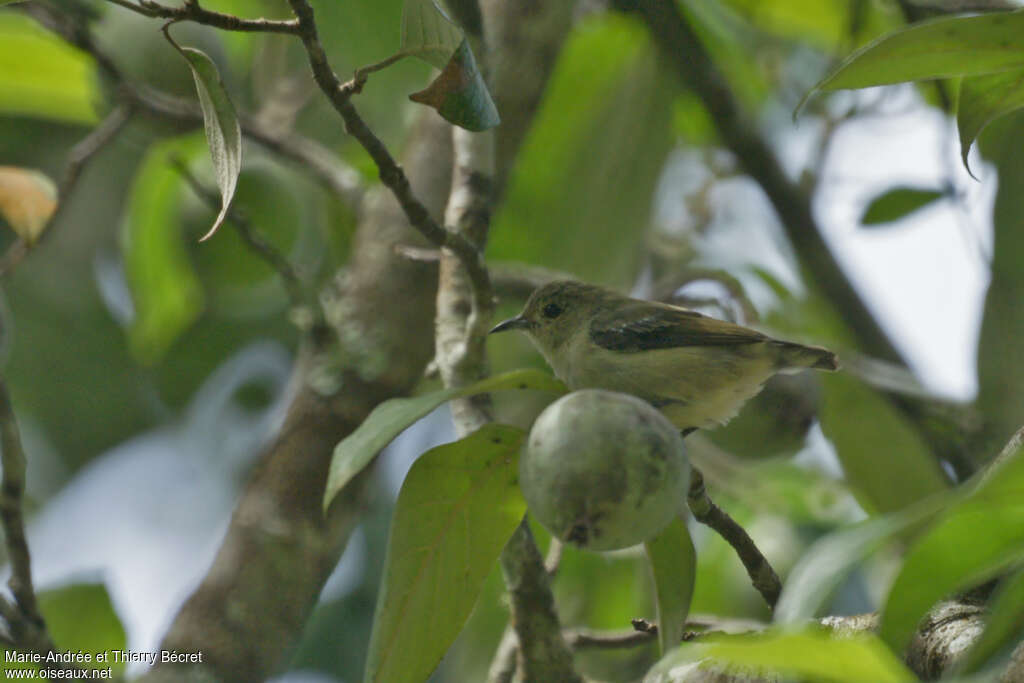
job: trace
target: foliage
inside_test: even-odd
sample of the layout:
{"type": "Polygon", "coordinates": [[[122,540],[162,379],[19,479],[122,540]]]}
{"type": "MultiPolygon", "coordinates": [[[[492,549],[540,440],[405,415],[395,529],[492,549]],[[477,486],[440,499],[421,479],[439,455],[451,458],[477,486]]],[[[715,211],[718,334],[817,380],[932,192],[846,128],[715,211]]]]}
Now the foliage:
{"type": "MultiPolygon", "coordinates": [[[[295,35],[201,32],[201,42],[176,23],[179,61],[147,68],[191,71],[196,114],[188,129],[136,116],[116,143],[101,152],[72,195],[57,197],[53,182],[71,145],[94,127],[114,95],[94,57],[46,30],[15,6],[0,9],[0,216],[13,231],[0,237],[0,248],[23,241],[31,256],[3,281],[4,368],[34,464],[56,451],[29,503],[41,507],[93,457],[170,418],[223,359],[250,341],[271,336],[289,341],[319,328],[309,301],[348,262],[353,216],[359,211],[312,181],[302,161],[244,143],[243,127],[274,120],[356,167],[356,184],[368,184],[379,173],[342,133],[341,121],[322,95],[273,96],[309,68],[295,35]],[[268,250],[293,263],[307,298],[299,301],[268,250]],[[191,187],[181,169],[215,189],[212,206],[191,187]],[[240,229],[247,223],[268,247],[260,257],[240,229]],[[56,202],[67,203],[70,218],[49,226],[56,202]]],[[[635,615],[657,616],[660,651],[576,652],[577,667],[599,679],[667,681],[697,666],[737,667],[816,680],[912,680],[901,655],[924,614],[942,598],[998,578],[984,632],[959,665],[961,673],[994,672],[1021,638],[1024,597],[1024,448],[1011,449],[986,473],[954,486],[924,419],[904,409],[909,392],[894,392],[851,364],[850,372],[824,378],[806,416],[785,409],[727,425],[716,445],[698,435],[689,439],[715,500],[747,529],[786,581],[772,627],[758,634],[704,636],[678,647],[692,612],[762,619],[768,614],[728,545],[680,519],[645,547],[600,557],[567,550],[554,584],[560,618],[567,627],[617,629],[635,615]],[[847,608],[881,612],[878,637],[805,628],[805,620],[847,608]],[[818,456],[832,448],[843,471],[839,480],[786,458],[797,449],[818,456]],[[784,442],[785,457],[758,463],[721,451],[740,441],[751,449],[784,442]],[[806,440],[811,417],[820,417],[822,446],[806,440]]],[[[740,169],[758,160],[727,158],[714,112],[676,79],[650,31],[626,13],[592,12],[575,23],[555,61],[553,74],[494,212],[486,261],[542,266],[608,285],[650,291],[714,262],[714,241],[731,229],[747,244],[722,266],[732,284],[722,310],[747,297],[775,330],[857,356],[856,336],[846,325],[842,303],[825,297],[807,264],[795,264],[784,245],[775,270],[763,266],[757,240],[774,226],[745,224],[735,189],[740,169]]],[[[966,460],[984,466],[1019,423],[1021,356],[1021,161],[1012,144],[1024,120],[1011,116],[1024,106],[1023,10],[936,18],[902,27],[893,8],[856,0],[809,3],[792,0],[683,2],[678,7],[749,118],[750,135],[788,135],[778,115],[803,93],[804,121],[827,130],[859,115],[866,100],[819,99],[819,93],[933,79],[957,93],[955,113],[963,165],[975,140],[1000,174],[992,278],[978,354],[980,426],[966,439],[966,460]],[[822,78],[827,63],[860,45],[822,78]]],[[[536,411],[566,387],[541,370],[512,370],[469,385],[383,401],[335,448],[324,491],[301,492],[324,508],[391,443],[394,454],[423,432],[422,418],[449,401],[495,392],[498,422],[424,452],[400,481],[383,568],[362,571],[360,589],[323,600],[295,661],[324,661],[339,637],[316,632],[316,623],[373,624],[368,647],[326,673],[351,680],[365,655],[365,680],[481,679],[504,623],[495,562],[526,509],[516,482],[519,444],[536,411]]],[[[435,0],[316,6],[323,40],[337,73],[354,73],[350,93],[386,147],[396,149],[407,133],[404,95],[469,131],[491,130],[502,122],[475,39],[435,0]],[[397,60],[412,55],[439,71],[424,89],[424,67],[397,60]]],[[[41,609],[60,648],[96,651],[126,647],[124,628],[104,586],[80,584],[41,592],[41,609]]],[[[955,208],[961,195],[953,185],[893,181],[857,213],[880,239],[904,220],[955,208]]],[[[91,2],[55,3],[111,36],[122,8],[91,2]]],[[[490,347],[494,368],[539,362],[524,342],[502,339],[490,347]]],[[[163,40],[154,21],[149,32],[107,47],[118,59],[163,40]]],[[[223,0],[210,8],[250,16],[281,13],[276,5],[223,0]]],[[[822,169],[807,163],[805,189],[822,169]]]]}

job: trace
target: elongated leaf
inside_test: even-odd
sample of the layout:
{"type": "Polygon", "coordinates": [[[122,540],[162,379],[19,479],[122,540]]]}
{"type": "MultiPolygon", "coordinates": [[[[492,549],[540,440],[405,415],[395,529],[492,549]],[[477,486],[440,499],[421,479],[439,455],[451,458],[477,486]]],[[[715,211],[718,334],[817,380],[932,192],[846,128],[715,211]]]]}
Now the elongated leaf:
{"type": "Polygon", "coordinates": [[[130,348],[137,359],[149,365],[159,360],[178,336],[195,321],[204,304],[203,291],[187,253],[182,235],[182,192],[185,187],[181,177],[170,164],[170,158],[178,155],[187,157],[202,146],[197,135],[157,143],[148,152],[133,181],[121,233],[121,250],[127,278],[136,311],[129,332],[130,348]]]}
{"type": "Polygon", "coordinates": [[[821,420],[824,432],[834,443],[848,481],[861,504],[871,512],[892,512],[949,487],[928,447],[895,409],[876,392],[845,373],[833,373],[823,378],[824,396],[821,420]]]}
{"type": "Polygon", "coordinates": [[[46,227],[57,206],[57,190],[55,185],[46,175],[34,170],[5,166],[0,166],[0,214],[19,237],[31,246],[46,227]]]}
{"type": "Polygon", "coordinates": [[[199,241],[209,239],[223,223],[235,192],[241,168],[242,142],[240,127],[236,112],[213,61],[203,52],[194,48],[178,46],[164,30],[173,46],[186,58],[192,72],[204,121],[204,128],[221,198],[222,207],[211,228],[199,241]]]}
{"type": "Polygon", "coordinates": [[[1024,569],[1020,569],[1006,578],[991,601],[985,628],[982,634],[973,644],[963,660],[961,667],[961,673],[974,673],[981,669],[988,660],[1024,639],[1024,569]]]}
{"type": "Polygon", "coordinates": [[[467,41],[463,39],[440,75],[425,89],[409,96],[412,101],[430,106],[449,122],[471,131],[483,131],[498,125],[500,120],[497,110],[476,64],[475,59],[467,41]]]}
{"type": "Polygon", "coordinates": [[[879,634],[895,651],[900,652],[909,641],[922,617],[939,600],[953,592],[990,579],[1008,567],[1024,561],[1024,446],[1018,446],[1017,450],[1004,460],[996,464],[962,501],[951,509],[908,551],[904,564],[891,589],[882,616],[879,634]]]}
{"type": "Polygon", "coordinates": [[[417,57],[440,69],[444,69],[464,39],[463,32],[440,7],[435,0],[405,0],[402,11],[401,34],[401,51],[417,57]]]}
{"type": "Polygon", "coordinates": [[[980,16],[943,18],[927,21],[889,34],[852,53],[831,73],[823,79],[805,96],[805,100],[819,90],[851,89],[919,80],[988,74],[1024,66],[1024,48],[1019,39],[1024,26],[1024,11],[993,13],[980,16]]]}
{"type": "Polygon", "coordinates": [[[963,165],[970,171],[967,159],[971,145],[981,132],[992,120],[1024,107],[1024,69],[1014,69],[998,73],[965,78],[961,80],[957,109],[957,122],[963,165]]]}
{"type": "Polygon", "coordinates": [[[873,199],[866,208],[860,220],[861,224],[865,226],[877,226],[893,222],[905,217],[947,195],[943,190],[915,188],[911,187],[897,187],[886,191],[873,199]]]}
{"type": "Polygon", "coordinates": [[[681,642],[685,624],[693,594],[696,574],[696,551],[684,519],[677,518],[664,530],[645,545],[651,568],[655,586],[659,643],[661,654],[667,653],[681,642]]]}
{"type": "Polygon", "coordinates": [[[567,390],[562,383],[550,375],[535,369],[521,369],[488,378],[467,387],[448,389],[410,398],[394,399],[380,403],[355,431],[338,444],[333,454],[324,497],[324,509],[328,507],[336,494],[372,460],[374,456],[404,430],[445,401],[487,392],[514,389],[531,389],[564,394],[567,390]]]}
{"type": "Polygon", "coordinates": [[[456,442],[437,447],[418,458],[406,478],[396,504],[369,650],[365,681],[407,682],[418,683],[427,679],[465,623],[500,552],[525,513],[525,504],[518,487],[518,453],[526,432],[514,427],[491,424],[456,442]]]}
{"type": "Polygon", "coordinates": [[[695,668],[727,669],[729,665],[742,667],[744,671],[777,672],[806,679],[844,683],[851,681],[870,681],[874,683],[893,683],[918,680],[901,661],[894,656],[877,637],[869,634],[837,637],[822,629],[793,631],[774,630],[762,633],[722,636],[700,643],[684,644],[662,659],[644,678],[644,683],[667,683],[686,680],[695,668]]]}
{"type": "Polygon", "coordinates": [[[43,118],[79,124],[88,124],[97,121],[95,103],[99,100],[93,62],[91,57],[44,29],[27,15],[16,11],[0,13],[0,113],[43,118]]]}
{"type": "Polygon", "coordinates": [[[859,563],[886,543],[905,534],[908,530],[923,523],[938,513],[950,500],[951,495],[939,495],[926,499],[900,512],[868,520],[858,525],[835,532],[814,543],[790,572],[774,612],[774,620],[781,624],[799,623],[819,615],[839,586],[859,563]]]}
{"type": "Polygon", "coordinates": [[[581,278],[612,286],[629,287],[639,266],[638,238],[649,222],[652,194],[663,171],[667,151],[673,147],[670,132],[671,100],[677,88],[651,47],[648,31],[628,17],[613,12],[591,16],[574,29],[561,52],[541,106],[513,168],[505,197],[493,219],[488,253],[491,258],[525,262],[573,273],[581,278]]]}

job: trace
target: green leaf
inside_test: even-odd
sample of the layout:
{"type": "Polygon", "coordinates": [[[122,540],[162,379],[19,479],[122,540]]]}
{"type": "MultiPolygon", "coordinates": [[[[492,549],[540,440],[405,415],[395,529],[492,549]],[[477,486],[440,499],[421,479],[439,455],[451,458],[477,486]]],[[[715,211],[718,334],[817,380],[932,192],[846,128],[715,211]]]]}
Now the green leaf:
{"type": "Polygon", "coordinates": [[[401,30],[401,52],[415,56],[440,69],[445,69],[455,52],[464,41],[463,32],[448,16],[434,0],[405,0],[402,11],[401,30]]]}
{"type": "Polygon", "coordinates": [[[957,121],[961,150],[961,155],[964,166],[970,172],[967,158],[971,145],[981,132],[992,120],[1024,107],[1024,69],[1015,69],[1003,72],[966,78],[961,79],[957,109],[957,121]]]}
{"type": "Polygon", "coordinates": [[[508,372],[482,380],[466,387],[447,389],[415,397],[393,399],[380,403],[356,430],[338,444],[333,453],[324,496],[324,510],[328,507],[336,494],[358,473],[367,466],[377,453],[408,427],[446,401],[482,393],[512,389],[531,389],[561,394],[568,391],[562,383],[547,373],[534,369],[523,369],[508,372]]]}
{"type": "Polygon", "coordinates": [[[645,544],[654,580],[660,653],[667,653],[681,642],[685,624],[693,594],[696,574],[696,552],[687,525],[683,519],[677,518],[657,536],[645,544]]]}
{"type": "Polygon", "coordinates": [[[491,570],[505,544],[525,513],[525,503],[518,488],[518,453],[526,432],[514,427],[490,424],[461,440],[432,449],[417,459],[405,480],[395,508],[369,649],[365,681],[418,682],[426,680],[464,625],[491,570]]]}
{"type": "Polygon", "coordinates": [[[979,416],[983,414],[982,433],[973,440],[972,456],[979,461],[998,449],[1021,425],[1021,408],[1024,404],[1024,363],[1020,341],[1024,336],[1024,269],[1024,233],[1020,222],[1024,212],[1024,157],[1019,150],[1020,133],[1024,128],[1024,112],[1016,112],[993,122],[981,140],[983,154],[996,165],[999,179],[992,218],[994,229],[988,269],[992,276],[986,292],[977,352],[978,392],[974,408],[979,416]]]}
{"type": "Polygon", "coordinates": [[[78,124],[91,124],[98,120],[95,103],[99,100],[93,61],[91,57],[40,27],[38,23],[22,13],[12,11],[0,14],[0,113],[7,115],[36,117],[78,124]]]}
{"type": "Polygon", "coordinates": [[[242,139],[238,118],[214,62],[202,51],[188,47],[181,47],[171,39],[165,27],[164,32],[170,42],[185,58],[192,72],[204,121],[205,134],[222,200],[222,207],[212,226],[200,241],[208,239],[215,233],[225,219],[234,194],[241,169],[242,139]]]}
{"type": "Polygon", "coordinates": [[[171,156],[186,156],[202,148],[198,136],[187,136],[159,143],[150,148],[137,173],[129,193],[126,214],[121,233],[121,250],[128,282],[134,301],[135,315],[129,330],[129,339],[132,352],[139,361],[150,365],[159,360],[177,337],[195,321],[203,307],[203,291],[186,252],[182,232],[181,216],[183,180],[170,164],[171,156]]]}
{"type": "Polygon", "coordinates": [[[960,673],[973,673],[979,671],[986,663],[1005,650],[1024,640],[1024,568],[1019,570],[1005,578],[990,602],[985,629],[977,640],[973,643],[962,661],[960,673]]]}
{"type": "Polygon", "coordinates": [[[852,89],[910,81],[987,74],[1024,66],[1024,48],[1019,39],[1024,27],[1024,10],[969,17],[947,17],[923,22],[889,34],[853,53],[805,95],[804,102],[819,90],[852,89]]]}
{"type": "Polygon", "coordinates": [[[727,0],[727,4],[733,7],[759,28],[788,39],[794,39],[828,51],[848,45],[848,41],[876,35],[881,32],[882,27],[893,28],[891,19],[881,3],[852,3],[845,0],[822,0],[815,2],[804,0],[727,0]]]}
{"type": "Polygon", "coordinates": [[[907,187],[897,187],[888,190],[874,198],[867,206],[860,220],[861,224],[867,226],[875,226],[896,221],[905,217],[935,201],[948,195],[945,191],[907,187]]]}
{"type": "Polygon", "coordinates": [[[36,241],[46,227],[57,206],[57,189],[52,180],[40,172],[28,169],[0,165],[0,214],[18,236],[30,246],[36,241]]]}
{"type": "Polygon", "coordinates": [[[845,683],[851,681],[870,681],[874,683],[893,683],[918,680],[885,646],[877,637],[867,634],[837,637],[822,628],[795,631],[770,630],[762,633],[718,636],[699,643],[684,644],[659,661],[644,679],[644,683],[669,683],[680,679],[673,676],[673,670],[700,669],[740,668],[747,672],[751,670],[764,673],[777,672],[812,680],[845,683]]]}
{"type": "Polygon", "coordinates": [[[821,415],[822,429],[835,446],[847,479],[859,501],[868,511],[888,512],[901,509],[914,502],[948,489],[947,481],[940,469],[935,458],[919,435],[881,395],[850,375],[840,372],[823,376],[824,397],[821,415]]]}
{"type": "Polygon", "coordinates": [[[38,597],[40,610],[45,620],[51,636],[61,651],[81,652],[93,655],[93,662],[80,664],[86,668],[106,669],[111,666],[116,674],[124,668],[124,664],[115,662],[112,656],[108,662],[95,662],[95,654],[117,650],[123,650],[126,645],[125,631],[114,609],[105,586],[101,584],[82,583],[41,592],[38,597]]]}
{"type": "Polygon", "coordinates": [[[500,120],[497,110],[477,66],[472,52],[467,41],[463,40],[439,76],[425,89],[409,96],[410,100],[436,109],[441,116],[451,123],[471,131],[483,131],[498,125],[500,120]]]}
{"type": "Polygon", "coordinates": [[[914,633],[920,620],[935,603],[953,592],[984,582],[1010,567],[1024,561],[1024,445],[1019,445],[1015,452],[993,466],[963,500],[953,507],[909,549],[903,566],[890,591],[881,619],[879,634],[895,651],[901,652],[914,633]]]}
{"type": "Polygon", "coordinates": [[[855,526],[837,531],[815,542],[805,553],[789,574],[774,613],[774,621],[783,624],[794,624],[818,616],[825,607],[838,587],[858,564],[886,543],[903,536],[911,529],[927,521],[949,503],[950,495],[937,495],[924,500],[896,513],[867,520],[855,526]]]}
{"type": "Polygon", "coordinates": [[[629,17],[608,13],[591,17],[574,29],[562,50],[534,122],[515,163],[505,196],[493,220],[487,256],[498,260],[517,261],[557,269],[590,281],[623,288],[633,281],[641,253],[635,246],[648,227],[653,193],[672,145],[670,126],[673,97],[678,88],[674,75],[664,69],[650,43],[647,30],[629,17]]]}

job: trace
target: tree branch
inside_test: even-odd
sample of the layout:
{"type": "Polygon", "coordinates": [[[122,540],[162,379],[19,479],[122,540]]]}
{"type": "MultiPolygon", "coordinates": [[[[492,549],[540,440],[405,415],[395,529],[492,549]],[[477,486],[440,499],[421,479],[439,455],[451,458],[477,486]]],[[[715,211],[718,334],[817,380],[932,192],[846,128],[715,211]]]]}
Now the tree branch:
{"type": "Polygon", "coordinates": [[[778,214],[780,221],[801,261],[810,272],[813,280],[841,311],[852,333],[865,351],[877,357],[905,365],[903,358],[846,276],[822,237],[812,211],[809,198],[799,186],[787,178],[772,149],[742,112],[726,81],[703,46],[703,42],[686,22],[676,5],[670,0],[615,0],[614,4],[621,10],[637,13],[643,19],[660,49],[682,80],[704,103],[724,144],[732,151],[746,170],[761,186],[778,214]]]}
{"type": "Polygon", "coordinates": [[[628,629],[614,632],[596,631],[588,629],[571,629],[564,632],[563,636],[568,646],[574,650],[587,649],[621,649],[645,645],[656,641],[656,631],[639,631],[635,629],[628,629]]]}
{"type": "Polygon", "coordinates": [[[152,0],[141,0],[137,3],[127,0],[106,0],[109,2],[147,17],[168,19],[175,21],[190,21],[228,31],[276,33],[298,35],[298,22],[294,20],[274,20],[262,18],[247,19],[202,8],[197,0],[185,0],[183,6],[179,7],[166,6],[152,0]]]}
{"type": "MultiPolygon", "coordinates": [[[[501,556],[500,565],[511,598],[512,620],[518,646],[518,666],[524,681],[557,681],[565,683],[582,682],[582,678],[574,671],[572,658],[563,640],[545,567],[525,518],[519,528],[513,535],[501,556]]],[[[492,662],[492,671],[496,668],[492,662]]]]}
{"type": "Polygon", "coordinates": [[[288,0],[299,23],[298,34],[303,41],[315,81],[342,118],[347,132],[360,143],[377,166],[382,183],[394,194],[412,226],[437,247],[449,249],[457,256],[473,282],[475,297],[491,297],[489,279],[481,255],[472,243],[460,234],[446,230],[439,225],[412,192],[408,179],[381,141],[373,133],[351,103],[350,98],[362,85],[356,80],[342,84],[330,66],[318,35],[313,9],[307,0],[288,0]]]}
{"type": "MultiPolygon", "coordinates": [[[[301,631],[363,510],[373,477],[369,468],[343,489],[325,517],[320,504],[333,449],[382,400],[407,393],[419,380],[433,351],[431,342],[438,267],[398,257],[393,248],[396,243],[416,242],[419,236],[409,228],[404,215],[386,192],[369,191],[354,240],[350,265],[338,282],[338,289],[324,296],[326,317],[333,334],[313,336],[304,347],[290,382],[296,389],[282,429],[261,458],[237,506],[222,545],[209,572],[176,617],[160,647],[204,654],[203,671],[227,682],[246,683],[273,675],[301,631]]],[[[447,126],[437,125],[432,114],[415,126],[403,157],[418,190],[432,212],[440,213],[449,191],[451,159],[447,126]]],[[[144,678],[148,682],[177,680],[197,674],[180,665],[160,665],[144,678]]]]}
{"type": "MultiPolygon", "coordinates": [[[[26,539],[22,506],[27,464],[18,428],[5,382],[0,377],[0,464],[2,471],[0,482],[0,522],[3,528],[6,547],[11,566],[11,575],[8,586],[14,599],[13,603],[0,595],[0,621],[6,625],[7,644],[11,647],[44,655],[57,651],[38,607],[31,574],[31,558],[26,539]]],[[[65,670],[76,670],[72,664],[58,661],[53,663],[65,670]]]]}
{"type": "Polygon", "coordinates": [[[687,502],[692,513],[697,521],[708,526],[714,530],[733,547],[744,566],[754,586],[767,602],[770,608],[774,609],[781,592],[781,582],[770,564],[744,529],[716,505],[712,501],[706,492],[702,473],[695,466],[691,471],[691,479],[687,502]]]}
{"type": "MultiPolygon", "coordinates": [[[[637,13],[646,23],[655,41],[685,85],[692,89],[707,109],[722,141],[734,154],[750,176],[759,184],[776,211],[779,220],[811,281],[819,288],[845,320],[847,328],[862,350],[875,357],[907,367],[906,361],[882,328],[842,269],[823,237],[811,208],[810,195],[798,184],[788,179],[770,145],[758,134],[756,126],[742,111],[728,84],[700,40],[672,0],[612,0],[620,10],[637,13]]],[[[944,438],[956,427],[949,421],[939,420],[906,398],[887,394],[887,398],[908,418],[936,455],[968,474],[967,458],[959,445],[944,438]]]]}

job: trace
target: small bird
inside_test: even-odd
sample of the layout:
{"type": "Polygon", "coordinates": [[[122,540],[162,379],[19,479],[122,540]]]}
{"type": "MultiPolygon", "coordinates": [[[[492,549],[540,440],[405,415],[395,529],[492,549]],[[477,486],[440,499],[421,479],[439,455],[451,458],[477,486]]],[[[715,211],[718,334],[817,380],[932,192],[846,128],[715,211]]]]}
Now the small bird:
{"type": "Polygon", "coordinates": [[[603,288],[575,281],[556,281],[534,290],[520,314],[495,326],[490,333],[519,329],[526,333],[558,376],[572,389],[601,388],[631,394],[649,401],[685,433],[727,423],[773,374],[811,368],[832,371],[839,369],[836,354],[823,348],[777,340],[751,329],[671,305],[631,298],[603,288]]]}

